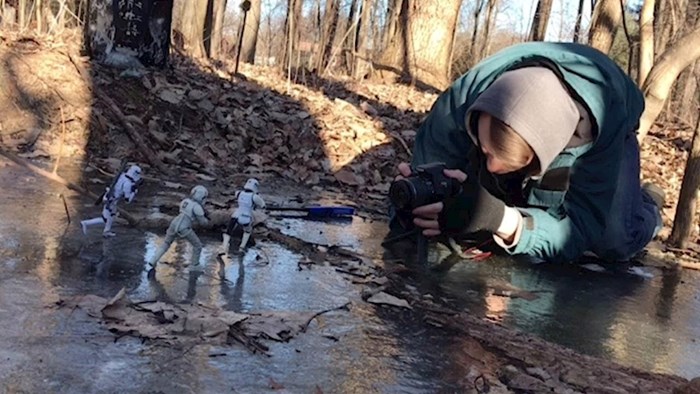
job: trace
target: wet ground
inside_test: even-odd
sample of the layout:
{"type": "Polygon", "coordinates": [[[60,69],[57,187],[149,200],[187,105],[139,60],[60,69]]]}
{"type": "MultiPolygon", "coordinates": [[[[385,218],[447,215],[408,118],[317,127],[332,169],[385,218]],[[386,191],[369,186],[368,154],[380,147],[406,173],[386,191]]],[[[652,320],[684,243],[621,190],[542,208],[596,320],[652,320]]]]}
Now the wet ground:
{"type": "MultiPolygon", "coordinates": [[[[308,392],[414,392],[461,391],[460,379],[469,373],[468,366],[458,361],[462,341],[413,321],[402,311],[363,303],[359,288],[332,268],[317,266],[300,271],[297,264],[303,257],[275,243],[260,241],[235,263],[225,267],[225,281],[213,256],[220,240],[206,236],[203,257],[208,262],[201,271],[184,266],[192,250],[186,244],[171,248],[153,280],[144,271],[145,259],[154,252],[164,233],[117,227],[118,238],[103,241],[97,228],[84,238],[75,222],[69,226],[59,193],[64,193],[73,215],[99,214],[93,203],[14,166],[0,167],[0,183],[4,188],[0,209],[0,387],[6,392],[308,392]],[[129,337],[118,339],[81,310],[58,310],[54,305],[60,298],[87,293],[110,298],[125,286],[131,298],[214,305],[237,312],[282,311],[319,311],[352,302],[350,310],[327,313],[313,321],[307,332],[285,343],[269,342],[271,357],[251,354],[241,346],[198,345],[174,347],[146,344],[129,337]]],[[[673,373],[689,378],[700,375],[700,322],[699,275],[691,270],[674,273],[650,269],[653,278],[591,272],[573,267],[530,266],[493,258],[487,262],[460,263],[447,272],[425,276],[418,286],[468,310],[572,348],[647,370],[673,373]],[[513,298],[512,293],[522,289],[535,297],[513,298]]],[[[312,242],[343,245],[379,258],[384,225],[356,218],[351,222],[322,223],[293,219],[271,219],[269,225],[312,242]]]]}

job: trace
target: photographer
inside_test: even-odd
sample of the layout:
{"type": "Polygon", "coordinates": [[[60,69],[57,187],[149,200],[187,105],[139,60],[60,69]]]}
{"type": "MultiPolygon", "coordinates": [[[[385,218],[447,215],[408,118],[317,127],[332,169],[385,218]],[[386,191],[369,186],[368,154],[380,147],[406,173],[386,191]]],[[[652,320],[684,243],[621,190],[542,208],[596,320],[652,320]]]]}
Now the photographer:
{"type": "Polygon", "coordinates": [[[592,48],[579,44],[534,42],[512,46],[486,59],[457,80],[438,98],[417,134],[411,166],[405,163],[398,165],[403,184],[424,182],[410,169],[440,161],[445,164],[444,175],[462,185],[457,192],[409,209],[413,225],[418,226],[426,236],[471,234],[483,231],[492,233],[496,242],[508,253],[548,261],[571,261],[589,251],[606,260],[626,260],[642,250],[661,228],[660,208],[663,204],[663,191],[654,185],[640,186],[640,162],[636,131],[644,105],[643,96],[632,80],[608,57],[592,48]]]}

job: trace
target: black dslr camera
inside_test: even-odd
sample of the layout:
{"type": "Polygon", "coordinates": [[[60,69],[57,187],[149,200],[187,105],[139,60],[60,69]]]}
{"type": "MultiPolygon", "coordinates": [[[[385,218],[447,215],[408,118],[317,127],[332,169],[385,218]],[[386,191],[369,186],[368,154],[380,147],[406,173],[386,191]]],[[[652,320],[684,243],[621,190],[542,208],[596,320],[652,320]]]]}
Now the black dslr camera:
{"type": "Polygon", "coordinates": [[[412,176],[395,181],[390,185],[389,196],[390,200],[396,209],[400,211],[409,211],[417,207],[441,201],[461,193],[462,187],[459,181],[448,177],[444,174],[444,170],[447,169],[446,164],[441,162],[435,162],[418,166],[412,170],[412,176]]]}

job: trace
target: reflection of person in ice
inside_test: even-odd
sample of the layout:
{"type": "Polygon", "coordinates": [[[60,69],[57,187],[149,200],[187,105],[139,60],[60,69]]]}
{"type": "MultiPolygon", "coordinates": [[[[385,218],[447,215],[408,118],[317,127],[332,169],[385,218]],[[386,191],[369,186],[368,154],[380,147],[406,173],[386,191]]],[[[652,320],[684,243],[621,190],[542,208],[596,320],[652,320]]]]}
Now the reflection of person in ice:
{"type": "MultiPolygon", "coordinates": [[[[242,301],[243,287],[245,276],[244,264],[241,262],[238,266],[238,274],[235,283],[226,279],[222,273],[221,287],[220,290],[222,297],[225,302],[224,309],[235,312],[241,313],[243,309],[242,301]],[[234,286],[231,286],[232,282],[234,286]]],[[[224,271],[225,267],[222,263],[221,269],[224,271]]]]}
{"type": "Polygon", "coordinates": [[[156,279],[154,275],[148,275],[148,282],[153,291],[155,300],[171,304],[175,304],[175,303],[168,294],[164,286],[156,279]]]}
{"type": "Polygon", "coordinates": [[[197,285],[198,279],[204,272],[200,270],[191,270],[189,273],[187,292],[186,297],[183,301],[183,303],[192,303],[196,295],[197,285]]]}

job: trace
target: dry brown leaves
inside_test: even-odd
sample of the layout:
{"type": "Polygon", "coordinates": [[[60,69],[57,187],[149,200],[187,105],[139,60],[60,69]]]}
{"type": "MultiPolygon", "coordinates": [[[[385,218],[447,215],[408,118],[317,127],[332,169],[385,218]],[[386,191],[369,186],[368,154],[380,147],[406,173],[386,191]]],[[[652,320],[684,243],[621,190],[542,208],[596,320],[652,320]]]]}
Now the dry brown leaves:
{"type": "MultiPolygon", "coordinates": [[[[0,48],[0,55],[7,65],[0,73],[0,124],[4,144],[23,151],[26,157],[54,157],[60,130],[59,106],[65,109],[68,134],[64,155],[80,154],[90,136],[90,153],[113,157],[134,154],[133,145],[102,103],[89,98],[91,90],[101,89],[118,104],[131,124],[159,154],[161,160],[177,169],[182,182],[213,182],[230,189],[233,175],[253,175],[286,179],[309,187],[337,192],[350,196],[359,204],[381,209],[398,162],[409,160],[416,129],[437,96],[408,86],[293,73],[294,82],[287,82],[286,75],[273,68],[242,65],[243,78],[233,77],[227,70],[234,69],[230,63],[206,64],[175,56],[172,70],[150,72],[139,79],[119,77],[118,72],[87,61],[78,55],[77,47],[53,42],[16,45],[17,37],[11,37],[0,48]],[[91,80],[85,81],[85,69],[91,80]]],[[[690,130],[669,126],[654,130],[646,139],[642,152],[643,177],[660,185],[667,191],[667,203],[663,213],[666,226],[661,238],[667,238],[674,214],[691,136],[690,130]]],[[[134,158],[146,162],[149,158],[134,158]]]]}
{"type": "Polygon", "coordinates": [[[80,308],[89,316],[102,319],[110,331],[119,337],[127,335],[145,339],[171,343],[175,343],[193,339],[208,343],[229,343],[232,336],[240,342],[256,342],[255,350],[266,351],[265,346],[256,341],[264,339],[281,342],[286,342],[306,330],[311,321],[320,314],[340,309],[345,309],[347,305],[319,312],[289,312],[279,311],[243,314],[223,310],[215,307],[198,304],[191,305],[152,301],[132,302],[127,296],[124,288],[110,300],[94,295],[77,296],[64,299],[56,303],[59,308],[80,308]]]}

